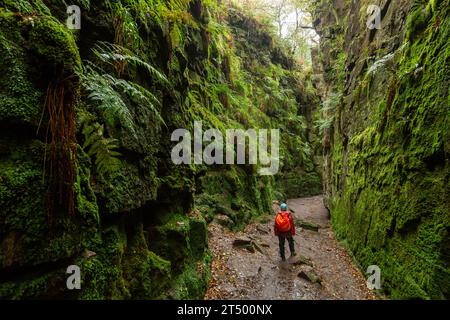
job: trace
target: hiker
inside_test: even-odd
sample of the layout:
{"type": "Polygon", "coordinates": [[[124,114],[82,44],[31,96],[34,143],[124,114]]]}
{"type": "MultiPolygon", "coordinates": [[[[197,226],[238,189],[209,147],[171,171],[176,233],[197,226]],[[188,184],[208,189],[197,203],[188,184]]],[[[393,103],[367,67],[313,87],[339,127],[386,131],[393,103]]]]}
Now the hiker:
{"type": "Polygon", "coordinates": [[[293,218],[290,212],[289,212],[286,204],[282,203],[280,206],[281,211],[278,212],[275,219],[274,230],[275,235],[279,237],[279,244],[280,254],[282,261],[286,261],[285,254],[285,240],[287,239],[289,245],[291,256],[292,257],[296,255],[295,251],[294,242],[293,236],[295,235],[295,227],[293,218]]]}

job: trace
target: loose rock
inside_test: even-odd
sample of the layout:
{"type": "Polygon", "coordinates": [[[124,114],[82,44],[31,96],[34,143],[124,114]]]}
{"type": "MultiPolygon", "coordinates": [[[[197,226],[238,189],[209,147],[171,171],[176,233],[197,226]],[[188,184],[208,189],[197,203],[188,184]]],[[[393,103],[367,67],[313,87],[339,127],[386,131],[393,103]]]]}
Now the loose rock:
{"type": "Polygon", "coordinates": [[[317,232],[319,230],[320,226],[314,223],[309,222],[301,220],[297,220],[295,223],[296,226],[305,229],[317,232]]]}
{"type": "Polygon", "coordinates": [[[224,227],[230,228],[234,226],[234,222],[231,218],[226,215],[222,214],[219,214],[215,216],[214,220],[219,224],[224,227]]]}
{"type": "Polygon", "coordinates": [[[308,258],[302,255],[300,255],[297,260],[292,264],[297,265],[307,265],[313,267],[313,263],[312,263],[311,259],[308,258]]]}
{"type": "Polygon", "coordinates": [[[322,281],[320,277],[316,274],[314,270],[310,269],[312,270],[302,270],[298,275],[299,277],[309,281],[312,283],[317,283],[321,285],[322,283],[322,281]]]}

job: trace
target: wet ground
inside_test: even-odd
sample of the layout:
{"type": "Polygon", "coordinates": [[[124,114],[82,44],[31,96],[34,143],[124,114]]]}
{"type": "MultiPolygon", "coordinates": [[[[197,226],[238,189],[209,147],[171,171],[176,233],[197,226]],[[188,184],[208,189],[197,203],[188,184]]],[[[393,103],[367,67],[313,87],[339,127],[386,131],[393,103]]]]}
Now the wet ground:
{"type": "MultiPolygon", "coordinates": [[[[310,222],[319,226],[318,232],[297,227],[297,234],[294,238],[297,256],[290,258],[285,262],[281,262],[279,257],[278,240],[273,234],[273,216],[266,222],[250,224],[243,232],[234,233],[215,223],[209,224],[209,246],[213,253],[212,278],[205,299],[305,299],[309,300],[326,299],[376,299],[366,285],[366,279],[356,267],[347,253],[336,240],[328,218],[328,213],[323,204],[321,195],[316,197],[296,199],[288,201],[289,208],[293,210],[294,219],[310,222]],[[236,239],[251,240],[258,249],[232,246],[236,239]],[[302,271],[317,276],[316,281],[298,276],[302,271]],[[307,264],[299,263],[300,256],[304,257],[302,262],[308,261],[307,264]]],[[[286,242],[286,257],[289,257],[289,250],[286,242]]]]}

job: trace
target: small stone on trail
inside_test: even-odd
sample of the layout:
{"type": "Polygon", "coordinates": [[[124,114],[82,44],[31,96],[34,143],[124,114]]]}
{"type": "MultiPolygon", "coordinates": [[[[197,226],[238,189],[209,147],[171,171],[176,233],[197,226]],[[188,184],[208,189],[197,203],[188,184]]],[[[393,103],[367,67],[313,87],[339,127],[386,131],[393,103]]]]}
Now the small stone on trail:
{"type": "Polygon", "coordinates": [[[256,227],[257,231],[259,231],[261,233],[265,234],[269,234],[270,232],[269,228],[264,226],[258,226],[256,227]]]}
{"type": "Polygon", "coordinates": [[[309,281],[313,283],[317,283],[321,285],[322,284],[322,280],[321,279],[314,271],[315,270],[309,269],[311,270],[302,270],[298,275],[299,277],[309,281]]]}
{"type": "Polygon", "coordinates": [[[256,242],[252,242],[253,247],[259,252],[262,254],[266,254],[262,247],[257,243],[256,242]]]}
{"type": "Polygon", "coordinates": [[[252,253],[255,253],[255,248],[252,244],[246,247],[245,248],[252,253]]]}
{"type": "Polygon", "coordinates": [[[253,241],[249,238],[244,238],[244,237],[242,238],[238,238],[233,241],[233,246],[238,247],[242,247],[251,246],[252,242],[253,241]]]}
{"type": "Polygon", "coordinates": [[[295,221],[295,225],[298,227],[302,227],[301,228],[317,232],[320,227],[320,226],[314,223],[309,222],[298,219],[298,220],[295,221]]]}
{"type": "Polygon", "coordinates": [[[224,227],[228,227],[229,228],[233,226],[234,224],[233,220],[229,217],[227,215],[221,214],[219,214],[215,216],[214,219],[218,224],[224,227]]]}
{"type": "Polygon", "coordinates": [[[297,260],[292,264],[295,265],[307,265],[312,267],[313,265],[311,259],[306,257],[302,255],[300,255],[297,260]]]}

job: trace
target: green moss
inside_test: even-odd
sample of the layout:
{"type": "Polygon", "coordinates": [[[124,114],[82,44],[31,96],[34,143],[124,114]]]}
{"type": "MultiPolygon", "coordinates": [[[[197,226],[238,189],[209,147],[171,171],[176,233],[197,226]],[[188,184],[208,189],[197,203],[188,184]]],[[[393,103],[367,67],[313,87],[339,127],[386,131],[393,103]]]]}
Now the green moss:
{"type": "Polygon", "coordinates": [[[180,274],[172,284],[172,288],[168,290],[167,297],[168,298],[180,300],[189,299],[202,299],[207,289],[210,277],[210,269],[211,257],[208,253],[207,255],[205,255],[203,260],[191,264],[184,269],[183,273],[180,274]]]}
{"type": "Polygon", "coordinates": [[[199,217],[195,217],[189,220],[190,225],[189,236],[190,245],[193,259],[196,260],[201,260],[205,254],[205,252],[208,246],[207,239],[207,227],[206,222],[203,218],[199,217]]]}
{"type": "Polygon", "coordinates": [[[2,72],[0,76],[0,120],[15,123],[24,123],[37,125],[42,111],[42,98],[46,83],[41,80],[52,75],[55,68],[64,66],[66,70],[72,72],[81,65],[78,49],[73,36],[62,23],[49,16],[35,16],[29,19],[24,19],[7,11],[0,11],[0,54],[2,58],[0,65],[2,72]],[[39,61],[39,65],[31,65],[30,56],[39,61]],[[46,75],[38,74],[41,72],[46,75]]]}
{"type": "Polygon", "coordinates": [[[108,177],[98,176],[99,183],[96,187],[96,192],[108,213],[112,214],[120,212],[129,211],[142,207],[149,201],[153,200],[157,197],[157,192],[160,182],[155,176],[154,168],[149,167],[143,160],[138,164],[121,161],[121,166],[119,171],[108,177]],[[146,175],[141,174],[143,171],[149,173],[146,175]]]}
{"type": "MultiPolygon", "coordinates": [[[[450,21],[438,18],[449,14],[448,5],[437,6],[430,3],[427,8],[417,7],[409,19],[418,19],[407,33],[409,42],[397,66],[399,85],[388,109],[387,101],[380,103],[377,112],[372,114],[369,125],[361,129],[357,126],[363,121],[356,116],[355,125],[347,127],[345,132],[352,135],[349,145],[344,144],[342,126],[337,126],[333,138],[334,144],[331,151],[329,185],[331,197],[329,201],[333,225],[338,237],[344,240],[363,270],[374,263],[382,269],[383,291],[394,299],[418,298],[423,299],[447,299],[449,294],[448,284],[450,277],[447,249],[450,229],[448,180],[450,175],[450,165],[446,156],[445,145],[449,138],[449,118],[448,101],[448,38],[450,34],[450,21]]],[[[358,108],[367,108],[370,102],[359,101],[358,108]]],[[[381,88],[377,88],[386,97],[390,96],[381,88]]],[[[338,114],[338,121],[346,115],[338,114]]]]}
{"type": "Polygon", "coordinates": [[[19,12],[23,14],[30,14],[38,12],[38,13],[45,14],[50,14],[50,12],[47,6],[40,0],[5,0],[3,4],[2,5],[6,8],[14,12],[19,12]]]}
{"type": "Polygon", "coordinates": [[[133,298],[138,299],[160,298],[160,296],[164,290],[168,287],[171,276],[171,265],[169,261],[163,259],[150,251],[135,252],[137,251],[129,252],[133,255],[126,258],[125,264],[125,280],[128,287],[133,298]]]}
{"type": "Polygon", "coordinates": [[[27,242],[35,240],[39,243],[39,236],[46,231],[47,216],[44,207],[44,196],[37,197],[36,194],[45,195],[45,186],[42,182],[42,169],[30,160],[25,160],[23,153],[21,159],[11,159],[8,161],[0,160],[0,204],[2,208],[0,215],[2,234],[6,235],[11,231],[15,230],[25,236],[15,240],[16,252],[10,252],[14,257],[8,257],[8,251],[0,251],[0,259],[3,265],[8,265],[8,260],[11,263],[24,263],[31,260],[26,254],[24,246],[27,246],[27,242]],[[29,214],[34,211],[34,216],[29,214]]]}
{"type": "Polygon", "coordinates": [[[436,3],[434,0],[430,0],[426,5],[422,5],[418,4],[415,9],[408,17],[406,27],[406,37],[409,41],[413,41],[415,37],[419,35],[423,31],[424,31],[429,22],[433,16],[433,14],[436,10],[436,3]]]}
{"type": "Polygon", "coordinates": [[[120,267],[108,265],[107,261],[103,261],[98,258],[94,257],[83,263],[81,268],[82,280],[81,288],[78,299],[87,300],[102,300],[109,299],[113,300],[120,299],[126,299],[131,297],[122,275],[122,271],[120,267]]]}
{"type": "Polygon", "coordinates": [[[157,254],[171,262],[172,266],[173,272],[179,272],[183,269],[191,254],[191,251],[188,233],[190,226],[188,218],[184,216],[177,215],[173,215],[169,221],[163,225],[153,227],[149,229],[149,248],[157,254]]]}
{"type": "Polygon", "coordinates": [[[8,9],[15,11],[27,13],[31,13],[33,8],[30,2],[25,0],[13,1],[15,0],[5,0],[3,6],[8,9]]]}
{"type": "Polygon", "coordinates": [[[230,217],[235,223],[233,227],[237,230],[245,226],[252,218],[260,215],[265,212],[270,212],[270,208],[274,195],[271,186],[273,177],[249,177],[243,169],[233,167],[226,171],[212,171],[207,173],[200,181],[202,188],[202,194],[195,200],[196,207],[205,217],[210,222],[216,214],[224,214],[230,217]]]}
{"type": "MultiPolygon", "coordinates": [[[[5,1],[0,10],[0,68],[0,122],[15,130],[2,132],[0,138],[0,204],[4,210],[0,214],[0,265],[26,271],[40,264],[53,266],[39,274],[18,274],[32,279],[26,284],[20,280],[0,283],[0,297],[27,297],[53,296],[85,299],[174,298],[202,298],[207,286],[211,258],[207,249],[207,223],[198,211],[211,220],[216,213],[226,213],[236,222],[235,228],[242,228],[253,218],[270,211],[271,202],[282,190],[282,183],[277,184],[274,177],[258,177],[257,166],[210,167],[206,166],[174,166],[170,160],[171,144],[167,132],[177,127],[191,128],[193,120],[203,120],[205,128],[276,128],[283,122],[281,151],[285,155],[283,172],[291,172],[300,167],[310,172],[315,171],[311,153],[307,153],[306,121],[299,113],[299,105],[311,105],[312,85],[296,69],[292,59],[276,42],[270,28],[240,14],[226,18],[236,26],[230,28],[223,23],[223,7],[210,1],[203,3],[205,10],[198,16],[189,10],[189,4],[158,0],[151,6],[143,1],[123,1],[110,7],[85,0],[73,2],[83,7],[83,25],[91,27],[89,32],[73,33],[65,27],[66,14],[58,1],[5,1]],[[75,188],[76,200],[76,216],[68,217],[63,213],[56,214],[50,229],[45,200],[48,187],[43,167],[45,144],[33,138],[42,113],[46,89],[50,83],[71,76],[82,68],[80,55],[98,65],[90,53],[95,40],[115,39],[114,30],[126,30],[119,42],[145,61],[164,71],[171,83],[167,87],[152,81],[136,66],[118,76],[115,63],[104,67],[109,76],[131,80],[154,93],[162,100],[161,113],[168,127],[155,123],[151,110],[131,95],[123,98],[133,122],[133,131],[103,117],[89,103],[86,92],[81,92],[75,108],[91,113],[94,121],[104,125],[105,137],[116,139],[120,153],[120,170],[109,176],[102,176],[80,147],[77,151],[75,188]],[[82,277],[82,290],[68,293],[65,287],[65,271],[58,267],[67,263],[80,265],[82,277]],[[247,31],[253,25],[252,36],[249,44],[247,31]],[[96,252],[92,257],[85,257],[86,250],[96,252]],[[112,22],[111,16],[120,17],[112,22]]],[[[38,139],[45,140],[45,112],[38,139]]],[[[307,184],[312,186],[314,179],[312,175],[307,184]]]]}
{"type": "Polygon", "coordinates": [[[10,281],[2,282],[0,286],[0,297],[3,299],[13,300],[36,299],[54,299],[63,297],[68,298],[74,298],[76,297],[65,289],[65,269],[57,269],[59,270],[48,272],[43,275],[41,274],[37,275],[31,279],[15,279],[10,281]]]}
{"type": "Polygon", "coordinates": [[[68,30],[64,24],[51,17],[44,16],[35,18],[33,21],[29,35],[29,42],[31,45],[31,49],[44,61],[57,65],[61,65],[70,70],[78,69],[81,65],[81,61],[76,43],[73,34],[68,30]]]}
{"type": "Polygon", "coordinates": [[[82,277],[82,288],[79,299],[125,299],[131,297],[123,277],[123,269],[122,264],[124,255],[127,245],[127,239],[123,230],[115,225],[104,229],[103,231],[92,236],[84,243],[85,247],[94,252],[96,255],[88,259],[80,257],[76,264],[80,266],[82,277]]]}
{"type": "Polygon", "coordinates": [[[321,179],[319,175],[315,172],[301,172],[304,171],[300,169],[297,171],[289,172],[285,174],[277,180],[284,191],[285,197],[286,199],[318,195],[322,193],[322,188],[321,179]]]}
{"type": "Polygon", "coordinates": [[[182,299],[189,298],[201,298],[205,293],[208,281],[210,259],[207,250],[207,229],[205,220],[199,215],[186,216],[185,215],[167,215],[168,219],[161,225],[148,229],[148,243],[151,250],[166,260],[170,262],[171,267],[170,271],[172,280],[169,289],[165,291],[165,295],[170,298],[178,298],[182,299]]]}
{"type": "Polygon", "coordinates": [[[75,183],[76,205],[77,212],[85,221],[89,221],[89,219],[94,219],[94,223],[99,224],[100,222],[99,211],[96,197],[91,185],[91,174],[89,168],[90,163],[89,159],[85,153],[79,148],[77,153],[78,157],[84,157],[78,162],[77,169],[77,174],[75,183]]]}
{"type": "Polygon", "coordinates": [[[10,121],[13,123],[37,123],[41,110],[40,104],[42,95],[35,87],[30,78],[31,67],[28,64],[28,60],[25,48],[25,41],[20,31],[19,24],[16,17],[12,13],[0,11],[0,55],[2,58],[0,61],[0,68],[2,72],[0,75],[0,121],[10,121]]]}

